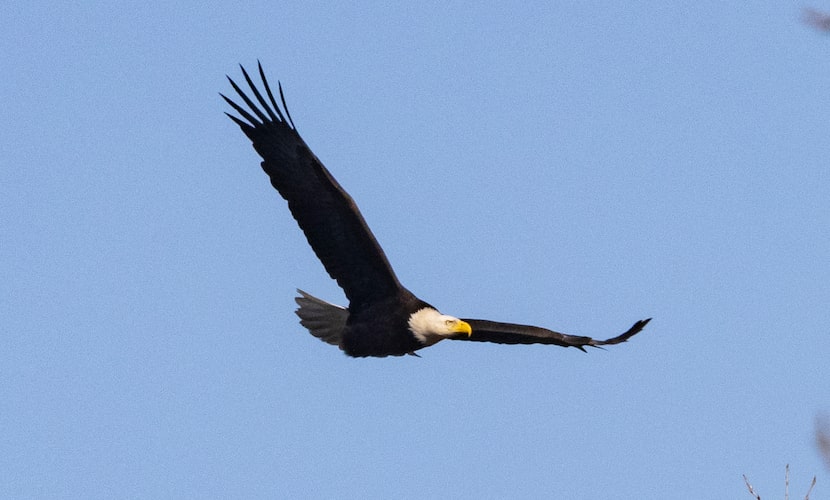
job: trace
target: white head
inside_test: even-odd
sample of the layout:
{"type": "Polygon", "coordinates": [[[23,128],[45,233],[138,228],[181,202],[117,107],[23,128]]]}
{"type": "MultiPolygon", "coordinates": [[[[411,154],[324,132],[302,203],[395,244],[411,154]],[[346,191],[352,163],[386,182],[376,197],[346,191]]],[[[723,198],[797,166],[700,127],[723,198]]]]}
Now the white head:
{"type": "Polygon", "coordinates": [[[465,334],[469,337],[472,332],[471,326],[466,322],[452,316],[442,314],[438,311],[432,308],[427,307],[417,311],[410,316],[408,323],[410,330],[417,339],[427,346],[432,345],[445,338],[458,334],[465,334]]]}

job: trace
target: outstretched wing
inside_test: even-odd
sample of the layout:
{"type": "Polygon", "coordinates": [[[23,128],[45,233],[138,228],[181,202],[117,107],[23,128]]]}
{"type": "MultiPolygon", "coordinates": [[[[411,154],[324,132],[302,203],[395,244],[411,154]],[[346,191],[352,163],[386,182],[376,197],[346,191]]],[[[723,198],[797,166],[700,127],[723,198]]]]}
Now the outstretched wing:
{"type": "Polygon", "coordinates": [[[620,335],[606,340],[596,340],[590,337],[568,335],[540,327],[473,319],[462,319],[471,325],[472,331],[471,335],[455,336],[453,340],[463,340],[498,343],[503,344],[551,344],[566,347],[575,347],[585,352],[584,346],[597,347],[622,343],[641,331],[652,318],[648,318],[637,322],[627,331],[620,335]]]}
{"type": "Polygon", "coordinates": [[[273,186],[288,203],[289,209],[303,231],[309,243],[329,274],[344,291],[353,308],[398,294],[400,285],[382,249],[371,232],[354,202],[317,158],[299,135],[286,106],[282,89],[279,85],[282,108],[276,102],[260,64],[259,73],[269,101],[265,100],[243,67],[242,73],[259,106],[252,101],[229,76],[228,80],[248,109],[221,94],[224,99],[242,118],[226,113],[242,130],[252,142],[255,149],[263,159],[262,168],[268,175],[273,186]]]}

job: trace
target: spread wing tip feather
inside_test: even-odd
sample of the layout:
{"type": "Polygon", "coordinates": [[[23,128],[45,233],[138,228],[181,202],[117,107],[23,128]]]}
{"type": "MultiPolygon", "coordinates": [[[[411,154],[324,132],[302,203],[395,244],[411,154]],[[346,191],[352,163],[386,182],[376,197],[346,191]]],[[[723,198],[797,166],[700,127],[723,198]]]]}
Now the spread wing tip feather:
{"type": "Polygon", "coordinates": [[[248,123],[234,116],[229,113],[225,112],[224,114],[227,116],[239,126],[244,130],[246,131],[254,128],[248,123]]]}
{"type": "Polygon", "coordinates": [[[638,321],[627,331],[620,335],[607,340],[597,341],[593,341],[587,345],[594,347],[600,347],[604,345],[613,345],[625,342],[638,333],[650,322],[652,318],[646,318],[648,319],[638,321]]]}
{"type": "MultiPolygon", "coordinates": [[[[240,63],[240,68],[244,78],[259,106],[257,106],[230,76],[226,76],[232,87],[251,112],[246,110],[224,95],[220,93],[221,97],[245,119],[250,123],[245,125],[254,128],[262,124],[271,122],[283,124],[296,131],[296,127],[288,109],[281,83],[278,81],[278,89],[282,106],[278,105],[264,72],[261,62],[257,61],[258,70],[268,101],[262,95],[245,68],[240,63]]],[[[239,120],[231,116],[236,123],[242,126],[239,120]]]]}

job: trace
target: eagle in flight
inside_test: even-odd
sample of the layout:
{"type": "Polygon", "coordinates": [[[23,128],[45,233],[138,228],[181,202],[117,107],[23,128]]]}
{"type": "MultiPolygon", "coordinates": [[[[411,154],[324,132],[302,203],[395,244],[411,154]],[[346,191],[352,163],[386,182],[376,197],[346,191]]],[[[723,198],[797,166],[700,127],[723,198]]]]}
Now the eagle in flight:
{"type": "Polygon", "coordinates": [[[346,354],[352,357],[417,355],[416,351],[445,339],[510,344],[548,344],[582,349],[622,343],[641,331],[651,318],[638,321],[621,335],[605,340],[565,334],[540,327],[478,319],[464,319],[442,313],[435,307],[415,296],[400,283],[386,257],[353,200],[306,144],[297,131],[287,107],[281,85],[279,91],[281,106],[277,103],[260,64],[259,73],[267,100],[242,66],[242,72],[253,99],[229,77],[230,84],[246,107],[220,94],[239,116],[227,114],[253,143],[253,147],[262,158],[261,166],[270,179],[272,185],[288,203],[288,207],[326,271],[343,290],[349,302],[348,307],[331,304],[300,290],[297,299],[299,321],[314,336],[341,349],[346,354]]]}

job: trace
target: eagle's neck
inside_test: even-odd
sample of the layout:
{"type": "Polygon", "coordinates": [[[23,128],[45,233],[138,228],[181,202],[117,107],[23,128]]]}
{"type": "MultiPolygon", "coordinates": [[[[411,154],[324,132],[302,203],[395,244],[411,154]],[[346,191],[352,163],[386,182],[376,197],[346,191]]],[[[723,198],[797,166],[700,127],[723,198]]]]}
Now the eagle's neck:
{"type": "Polygon", "coordinates": [[[442,328],[443,323],[442,314],[434,308],[429,307],[425,307],[411,314],[408,322],[408,326],[415,338],[426,346],[432,345],[443,339],[442,328]]]}

